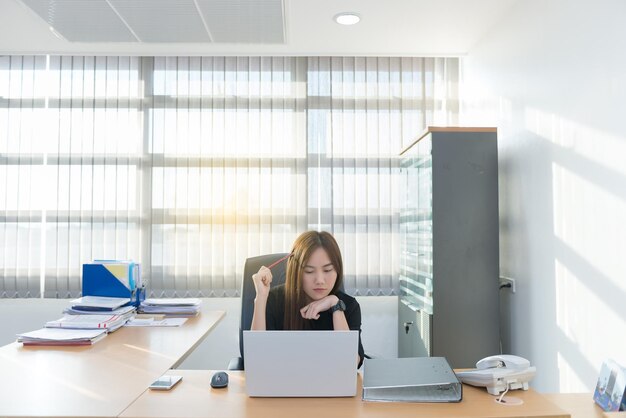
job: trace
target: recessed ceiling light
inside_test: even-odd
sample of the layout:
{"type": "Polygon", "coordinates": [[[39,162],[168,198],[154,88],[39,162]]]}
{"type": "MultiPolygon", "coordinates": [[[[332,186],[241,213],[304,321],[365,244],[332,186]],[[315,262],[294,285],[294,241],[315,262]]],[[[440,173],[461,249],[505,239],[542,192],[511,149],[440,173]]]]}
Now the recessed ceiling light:
{"type": "Polygon", "coordinates": [[[350,12],[345,12],[347,13],[340,13],[334,16],[334,20],[338,23],[342,25],[353,25],[359,22],[360,21],[360,17],[358,14],[350,12]]]}

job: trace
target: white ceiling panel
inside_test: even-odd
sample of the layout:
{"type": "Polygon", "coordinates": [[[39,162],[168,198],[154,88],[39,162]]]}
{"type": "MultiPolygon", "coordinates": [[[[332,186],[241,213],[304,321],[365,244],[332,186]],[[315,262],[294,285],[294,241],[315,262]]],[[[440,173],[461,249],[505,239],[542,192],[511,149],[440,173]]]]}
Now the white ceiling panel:
{"type": "Polygon", "coordinates": [[[71,42],[132,42],[137,40],[116,13],[105,0],[21,0],[37,14],[51,27],[64,38],[71,42]]]}
{"type": "Polygon", "coordinates": [[[115,9],[141,42],[174,42],[178,43],[193,42],[211,42],[211,39],[194,0],[109,0],[110,5],[115,9]]]}
{"type": "Polygon", "coordinates": [[[284,43],[284,17],[283,12],[284,8],[282,0],[196,0],[207,24],[212,37],[215,42],[228,43],[284,43]]]}

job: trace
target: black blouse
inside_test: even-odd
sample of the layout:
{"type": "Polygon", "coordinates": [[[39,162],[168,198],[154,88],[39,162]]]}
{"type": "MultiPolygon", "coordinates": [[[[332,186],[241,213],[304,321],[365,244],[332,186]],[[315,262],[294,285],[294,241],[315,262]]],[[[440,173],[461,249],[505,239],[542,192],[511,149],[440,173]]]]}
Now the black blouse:
{"type": "MultiPolygon", "coordinates": [[[[272,288],[269,294],[266,307],[266,330],[284,330],[285,294],[285,289],[283,284],[272,288]]],[[[346,307],[344,313],[350,330],[355,330],[359,331],[359,337],[358,352],[360,359],[358,367],[361,367],[364,357],[364,350],[361,341],[361,315],[360,306],[356,299],[338,290],[336,296],[345,303],[346,307]]],[[[329,310],[319,313],[320,317],[316,320],[310,320],[310,330],[334,330],[332,315],[329,310]]]]}

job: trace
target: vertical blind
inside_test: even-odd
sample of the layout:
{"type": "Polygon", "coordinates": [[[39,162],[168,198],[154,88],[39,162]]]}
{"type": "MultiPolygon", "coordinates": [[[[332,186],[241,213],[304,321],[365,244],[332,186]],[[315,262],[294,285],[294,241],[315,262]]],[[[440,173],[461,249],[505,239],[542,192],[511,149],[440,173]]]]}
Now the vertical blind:
{"type": "Polygon", "coordinates": [[[0,56],[0,289],[2,297],[73,297],[80,294],[81,265],[94,259],[132,259],[140,262],[152,296],[236,296],[239,292],[246,257],[288,250],[298,234],[309,229],[326,230],[335,234],[343,253],[347,292],[358,296],[397,293],[398,237],[398,153],[427,125],[455,125],[458,117],[458,58],[256,57],[102,57],[0,56]]]}

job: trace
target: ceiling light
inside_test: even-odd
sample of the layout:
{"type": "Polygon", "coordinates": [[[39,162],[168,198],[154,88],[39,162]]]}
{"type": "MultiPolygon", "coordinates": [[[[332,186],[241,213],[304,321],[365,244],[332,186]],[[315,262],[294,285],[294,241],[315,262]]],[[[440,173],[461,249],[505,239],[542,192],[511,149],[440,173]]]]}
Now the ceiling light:
{"type": "Polygon", "coordinates": [[[360,17],[358,14],[350,12],[345,12],[347,13],[340,13],[334,16],[334,20],[338,23],[342,25],[353,25],[359,22],[360,21],[360,17]]]}

